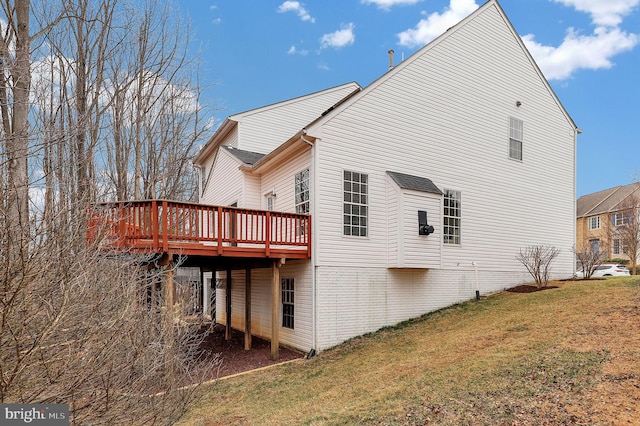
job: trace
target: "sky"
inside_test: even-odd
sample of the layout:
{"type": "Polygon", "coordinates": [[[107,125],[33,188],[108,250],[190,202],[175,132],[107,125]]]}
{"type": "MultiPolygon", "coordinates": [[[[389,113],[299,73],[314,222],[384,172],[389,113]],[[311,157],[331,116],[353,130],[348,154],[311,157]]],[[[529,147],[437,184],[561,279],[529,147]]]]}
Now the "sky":
{"type": "MultiPolygon", "coordinates": [[[[215,110],[215,120],[219,123],[230,115],[355,81],[365,87],[387,71],[389,64],[388,50],[393,49],[396,64],[416,51],[481,6],[485,0],[177,0],[179,11],[190,20],[192,39],[201,56],[201,83],[205,88],[204,97],[215,110]]],[[[576,191],[579,196],[640,180],[640,0],[499,0],[502,7],[564,106],[583,133],[578,137],[576,191]]]]}

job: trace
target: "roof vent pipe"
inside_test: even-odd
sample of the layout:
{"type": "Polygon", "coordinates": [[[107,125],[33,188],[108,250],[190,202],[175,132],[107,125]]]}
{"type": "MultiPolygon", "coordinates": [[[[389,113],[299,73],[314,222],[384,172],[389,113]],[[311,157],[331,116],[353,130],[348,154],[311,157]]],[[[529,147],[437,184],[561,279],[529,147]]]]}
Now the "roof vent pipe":
{"type": "Polygon", "coordinates": [[[389,70],[393,69],[394,68],[393,61],[394,49],[393,51],[392,49],[388,51],[389,57],[389,70]]]}

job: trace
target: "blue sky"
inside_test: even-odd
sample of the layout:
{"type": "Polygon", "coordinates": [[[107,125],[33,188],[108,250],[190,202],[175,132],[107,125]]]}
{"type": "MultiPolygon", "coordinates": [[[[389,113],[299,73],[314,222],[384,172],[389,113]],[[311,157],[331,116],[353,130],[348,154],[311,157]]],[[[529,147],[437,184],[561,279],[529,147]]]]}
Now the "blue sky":
{"type": "MultiPolygon", "coordinates": [[[[202,67],[202,84],[206,86],[205,97],[217,111],[215,120],[220,121],[229,115],[354,81],[365,87],[386,71],[389,64],[388,50],[394,49],[396,63],[411,54],[484,3],[483,0],[309,0],[305,1],[265,0],[178,0],[180,11],[190,19],[194,38],[201,51],[202,67]]],[[[640,180],[640,140],[638,128],[640,121],[640,0],[500,0],[501,5],[567,110],[584,133],[579,137],[577,160],[577,196],[640,180]]]]}

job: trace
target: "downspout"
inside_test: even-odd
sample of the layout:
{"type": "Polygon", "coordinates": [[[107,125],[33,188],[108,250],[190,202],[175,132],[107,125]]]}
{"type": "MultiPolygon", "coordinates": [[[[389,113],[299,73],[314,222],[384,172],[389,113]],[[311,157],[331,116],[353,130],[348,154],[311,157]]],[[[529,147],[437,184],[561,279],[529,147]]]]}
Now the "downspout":
{"type": "Polygon", "coordinates": [[[317,303],[316,270],[316,257],[318,240],[316,231],[317,227],[317,212],[318,208],[316,188],[317,173],[316,156],[316,144],[306,138],[306,129],[302,129],[301,139],[311,147],[311,158],[309,183],[310,203],[310,208],[312,221],[311,232],[312,239],[311,262],[311,267],[312,271],[311,275],[312,295],[312,346],[307,357],[312,358],[317,352],[317,303]]]}
{"type": "MultiPolygon", "coordinates": [[[[573,148],[574,152],[573,175],[573,212],[574,218],[577,212],[576,181],[576,177],[577,169],[576,171],[577,159],[577,149],[578,135],[584,132],[580,129],[576,127],[574,129],[574,143],[573,148]]],[[[575,218],[572,223],[573,223],[573,247],[576,248],[577,226],[577,221],[575,218]]],[[[571,268],[572,273],[571,277],[575,274],[576,266],[576,259],[575,250],[574,250],[571,268]]]]}

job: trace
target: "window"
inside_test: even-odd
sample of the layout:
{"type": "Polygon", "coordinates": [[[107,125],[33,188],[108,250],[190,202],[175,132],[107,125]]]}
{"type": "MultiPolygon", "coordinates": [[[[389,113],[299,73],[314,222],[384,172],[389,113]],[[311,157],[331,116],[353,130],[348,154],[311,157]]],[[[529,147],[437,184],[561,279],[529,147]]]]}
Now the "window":
{"type": "Polygon", "coordinates": [[[509,158],[522,161],[523,157],[523,121],[512,117],[510,117],[510,128],[509,151],[509,158]]]}
{"type": "Polygon", "coordinates": [[[271,193],[265,196],[266,210],[270,211],[274,211],[275,207],[275,198],[276,198],[275,194],[271,193]]]}
{"type": "Polygon", "coordinates": [[[600,218],[599,216],[596,216],[588,218],[588,229],[591,230],[599,229],[600,227],[600,218]]]}
{"type": "Polygon", "coordinates": [[[443,217],[444,221],[443,234],[445,244],[453,244],[460,245],[460,233],[461,211],[461,195],[460,191],[444,190],[444,213],[443,217]]]}
{"type": "Polygon", "coordinates": [[[343,177],[344,181],[343,228],[344,235],[351,236],[367,236],[368,204],[368,175],[361,173],[348,171],[344,171],[343,177]]]}
{"type": "MultiPolygon", "coordinates": [[[[295,201],[294,199],[296,213],[301,214],[307,214],[310,212],[309,191],[309,169],[305,169],[295,175],[295,201]]],[[[296,236],[304,236],[306,233],[305,222],[297,219],[296,230],[296,236]]]]}
{"type": "Polygon", "coordinates": [[[615,213],[617,214],[612,214],[612,225],[615,226],[621,226],[630,223],[631,216],[627,213],[626,214],[620,213],[615,213]]]}
{"type": "Polygon", "coordinates": [[[619,239],[617,238],[613,240],[612,249],[612,254],[617,255],[624,253],[624,251],[623,242],[619,239]]]}
{"type": "Polygon", "coordinates": [[[281,278],[282,300],[282,327],[294,329],[294,278],[281,278]]]}
{"type": "Polygon", "coordinates": [[[309,169],[305,169],[295,175],[295,209],[296,213],[303,214],[307,214],[310,212],[309,201],[309,169]]]}
{"type": "Polygon", "coordinates": [[[597,239],[592,239],[594,240],[589,240],[592,250],[592,253],[597,254],[599,251],[599,240],[597,239]]]}

